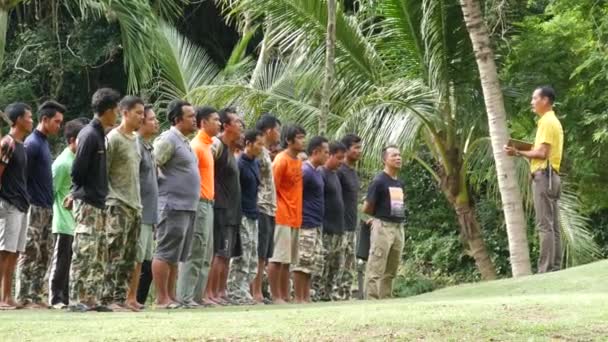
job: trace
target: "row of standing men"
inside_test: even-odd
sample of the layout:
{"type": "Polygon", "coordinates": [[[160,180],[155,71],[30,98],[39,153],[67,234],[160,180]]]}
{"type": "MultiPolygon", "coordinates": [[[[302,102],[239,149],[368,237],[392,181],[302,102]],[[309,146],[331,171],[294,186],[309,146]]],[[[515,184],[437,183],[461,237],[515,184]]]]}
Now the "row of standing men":
{"type": "MultiPolygon", "coordinates": [[[[305,148],[306,132],[297,125],[284,125],[271,114],[263,114],[253,129],[244,132],[244,124],[234,110],[195,107],[180,99],[169,103],[166,116],[172,127],[158,136],[159,124],[153,109],[135,96],[120,97],[116,91],[106,88],[97,90],[92,98],[93,120],[75,119],[65,124],[64,133],[67,146],[53,163],[48,137],[59,133],[66,107],[50,100],[38,108],[38,125],[31,135],[33,124],[31,108],[23,103],[10,104],[6,111],[12,124],[10,133],[0,141],[0,278],[2,285],[0,308],[43,307],[44,281],[47,274],[50,306],[78,311],[140,311],[144,305],[136,300],[142,262],[151,261],[157,308],[168,308],[263,303],[262,278],[267,271],[272,301],[278,304],[290,301],[303,302],[314,300],[350,299],[355,265],[354,246],[360,186],[355,167],[361,155],[361,138],[349,133],[339,142],[330,142],[322,137],[312,137],[305,148]],[[11,282],[17,259],[16,302],[11,296],[11,282]],[[121,123],[115,126],[120,113],[121,123]]],[[[385,168],[371,182],[363,208],[372,226],[370,254],[366,272],[366,293],[368,298],[389,297],[403,247],[403,186],[396,176],[401,164],[399,150],[390,146],[381,153],[385,168]]]]}

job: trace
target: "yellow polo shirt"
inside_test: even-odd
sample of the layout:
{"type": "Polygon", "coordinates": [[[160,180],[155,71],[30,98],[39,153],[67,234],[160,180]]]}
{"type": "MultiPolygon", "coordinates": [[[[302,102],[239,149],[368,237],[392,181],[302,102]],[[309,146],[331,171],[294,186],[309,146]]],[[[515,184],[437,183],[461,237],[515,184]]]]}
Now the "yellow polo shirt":
{"type": "MultiPolygon", "coordinates": [[[[537,121],[537,130],[534,145],[534,149],[538,149],[543,144],[551,145],[549,159],[553,169],[559,172],[561,163],[563,148],[563,130],[560,122],[553,111],[548,111],[537,121]]],[[[531,171],[532,173],[541,169],[545,169],[547,165],[546,160],[536,159],[531,159],[531,171]]]]}

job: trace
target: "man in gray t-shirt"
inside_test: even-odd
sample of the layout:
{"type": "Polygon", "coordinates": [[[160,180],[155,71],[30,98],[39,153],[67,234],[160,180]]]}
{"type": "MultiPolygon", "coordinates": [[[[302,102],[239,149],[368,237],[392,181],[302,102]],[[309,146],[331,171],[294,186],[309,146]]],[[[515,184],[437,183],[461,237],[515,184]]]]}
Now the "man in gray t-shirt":
{"type": "Polygon", "coordinates": [[[152,264],[153,276],[157,296],[155,305],[159,308],[174,308],[179,306],[175,299],[175,290],[178,262],[186,262],[190,250],[196,215],[196,210],[199,197],[200,181],[196,157],[192,151],[187,136],[196,131],[196,121],[194,109],[188,102],[177,100],[170,103],[167,110],[168,121],[173,125],[169,130],[161,134],[154,144],[154,155],[159,171],[159,214],[160,218],[156,233],[157,249],[154,255],[152,264]]]}
{"type": "Polygon", "coordinates": [[[136,263],[127,296],[127,301],[131,306],[135,306],[141,309],[148,293],[151,280],[151,272],[149,264],[141,276],[143,262],[151,262],[152,258],[154,240],[153,235],[154,226],[158,223],[158,194],[157,171],[152,152],[153,148],[150,140],[158,133],[159,127],[157,116],[150,105],[144,106],[143,122],[138,131],[137,138],[137,142],[141,158],[139,169],[139,180],[142,209],[142,216],[137,244],[136,263]],[[139,292],[145,293],[140,297],[139,292]]]}

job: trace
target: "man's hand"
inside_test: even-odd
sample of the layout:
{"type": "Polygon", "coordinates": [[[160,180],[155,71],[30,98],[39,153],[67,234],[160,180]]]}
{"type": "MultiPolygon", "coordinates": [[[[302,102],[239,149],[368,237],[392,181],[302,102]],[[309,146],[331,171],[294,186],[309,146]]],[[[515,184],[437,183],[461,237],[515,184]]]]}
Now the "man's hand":
{"type": "Polygon", "coordinates": [[[507,155],[512,156],[517,156],[519,155],[519,151],[515,148],[510,146],[504,146],[503,149],[507,154],[507,155]]]}
{"type": "Polygon", "coordinates": [[[71,211],[73,208],[73,199],[71,195],[69,195],[65,197],[63,201],[63,207],[71,211]]]}

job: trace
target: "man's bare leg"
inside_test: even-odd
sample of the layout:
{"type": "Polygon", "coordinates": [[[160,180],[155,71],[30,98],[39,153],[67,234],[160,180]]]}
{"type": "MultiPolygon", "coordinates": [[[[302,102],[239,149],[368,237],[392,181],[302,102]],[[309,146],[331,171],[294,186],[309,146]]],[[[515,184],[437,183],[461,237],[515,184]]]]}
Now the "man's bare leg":
{"type": "Polygon", "coordinates": [[[257,273],[251,285],[251,290],[253,298],[256,302],[261,303],[263,302],[262,286],[265,264],[267,260],[263,258],[259,258],[258,261],[257,273]]]}
{"type": "Polygon", "coordinates": [[[229,272],[229,267],[230,259],[228,258],[223,258],[222,256],[221,261],[221,273],[220,282],[218,290],[218,294],[219,298],[226,298],[227,296],[226,287],[227,289],[227,283],[229,272]]]}
{"type": "Polygon", "coordinates": [[[281,278],[282,264],[274,262],[270,262],[268,268],[270,288],[272,299],[275,304],[284,304],[285,302],[283,299],[281,289],[281,284],[280,280],[281,278]]]}
{"type": "Polygon", "coordinates": [[[5,262],[6,267],[3,271],[2,288],[2,301],[4,306],[13,307],[19,307],[18,303],[16,303],[12,297],[12,284],[14,273],[16,266],[18,258],[19,253],[3,252],[5,256],[6,261],[5,262]]]}
{"type": "Polygon", "coordinates": [[[10,253],[5,251],[0,251],[0,307],[4,307],[9,306],[6,302],[6,293],[8,288],[10,293],[10,284],[5,284],[6,281],[7,283],[9,278],[8,275],[8,268],[10,263],[9,258],[10,260],[10,253]]]}
{"type": "Polygon", "coordinates": [[[178,267],[177,264],[170,264],[170,271],[167,286],[168,295],[172,302],[176,302],[177,304],[176,295],[176,284],[178,271],[178,267]]]}
{"type": "Polygon", "coordinates": [[[295,302],[299,304],[306,302],[306,289],[308,285],[309,281],[307,273],[296,271],[298,272],[294,272],[294,282],[295,302]]]}
{"type": "Polygon", "coordinates": [[[289,268],[290,270],[290,264],[284,264],[281,266],[280,281],[280,289],[282,297],[282,298],[285,302],[289,302],[290,300],[290,273],[289,268]]]}
{"type": "Polygon", "coordinates": [[[140,277],[142,264],[141,263],[137,263],[132,274],[131,280],[130,282],[125,305],[126,304],[128,307],[132,307],[140,309],[144,306],[137,302],[137,290],[139,285],[139,281],[140,277]]]}
{"type": "Polygon", "coordinates": [[[207,283],[205,296],[204,300],[217,304],[217,289],[219,282],[219,260],[218,256],[214,256],[212,263],[210,268],[208,281],[207,283]]]}
{"type": "Polygon", "coordinates": [[[168,292],[168,284],[170,273],[170,265],[163,261],[155,258],[152,263],[153,281],[155,285],[156,291],[156,304],[162,306],[171,304],[172,302],[168,292]]]}

